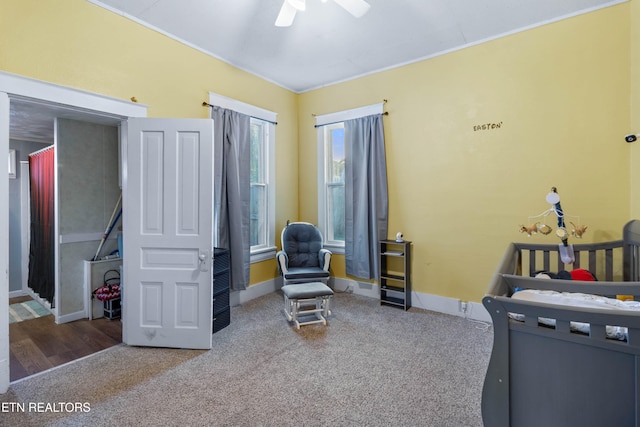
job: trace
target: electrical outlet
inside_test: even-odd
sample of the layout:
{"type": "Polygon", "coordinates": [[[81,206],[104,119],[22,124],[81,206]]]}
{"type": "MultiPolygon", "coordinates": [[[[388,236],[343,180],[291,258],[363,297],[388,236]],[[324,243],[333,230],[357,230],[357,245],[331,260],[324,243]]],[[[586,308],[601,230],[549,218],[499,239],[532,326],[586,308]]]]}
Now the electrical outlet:
{"type": "Polygon", "coordinates": [[[467,312],[468,304],[467,302],[461,301],[460,302],[460,310],[461,312],[466,313],[467,312]]]}

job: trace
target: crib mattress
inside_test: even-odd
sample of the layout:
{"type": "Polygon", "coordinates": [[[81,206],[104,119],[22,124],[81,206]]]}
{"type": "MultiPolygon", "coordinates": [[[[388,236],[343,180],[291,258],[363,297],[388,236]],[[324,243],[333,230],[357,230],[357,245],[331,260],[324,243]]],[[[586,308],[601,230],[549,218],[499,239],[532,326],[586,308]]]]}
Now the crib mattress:
{"type": "MultiPolygon", "coordinates": [[[[601,309],[606,310],[640,311],[640,302],[636,301],[625,301],[596,295],[580,293],[560,292],[548,290],[540,290],[529,289],[519,291],[514,293],[511,298],[519,300],[563,306],[601,309]]],[[[606,325],[606,332],[607,338],[619,340],[623,341],[628,339],[628,331],[626,327],[611,325],[606,325]]],[[[571,321],[570,324],[571,331],[587,334],[590,334],[590,325],[587,323],[571,321]]],[[[556,323],[555,319],[539,317],[538,323],[548,326],[555,327],[556,323]]],[[[517,313],[509,313],[509,317],[518,321],[524,321],[524,315],[517,313]]]]}

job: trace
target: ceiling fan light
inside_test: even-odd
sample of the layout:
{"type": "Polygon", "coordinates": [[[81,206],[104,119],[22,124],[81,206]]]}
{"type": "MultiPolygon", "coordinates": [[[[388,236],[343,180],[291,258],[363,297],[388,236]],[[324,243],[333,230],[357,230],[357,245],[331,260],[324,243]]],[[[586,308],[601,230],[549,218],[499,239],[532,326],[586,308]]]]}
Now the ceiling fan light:
{"type": "Polygon", "coordinates": [[[296,9],[300,11],[304,11],[306,8],[305,0],[284,0],[296,9]]]}

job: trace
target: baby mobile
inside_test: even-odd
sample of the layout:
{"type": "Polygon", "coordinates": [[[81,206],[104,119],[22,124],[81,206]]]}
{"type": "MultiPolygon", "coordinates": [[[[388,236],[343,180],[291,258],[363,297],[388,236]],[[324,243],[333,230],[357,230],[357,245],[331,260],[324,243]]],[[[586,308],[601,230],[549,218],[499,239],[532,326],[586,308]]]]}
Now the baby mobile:
{"type": "Polygon", "coordinates": [[[557,227],[555,231],[556,236],[562,241],[559,247],[562,263],[569,264],[576,262],[573,250],[573,246],[568,244],[569,233],[566,227],[565,221],[565,217],[571,218],[575,220],[577,225],[573,222],[569,221],[572,227],[571,231],[571,235],[580,239],[587,230],[587,226],[580,224],[580,218],[578,217],[567,215],[563,212],[560,201],[560,197],[557,191],[556,187],[552,187],[550,192],[546,196],[546,200],[552,207],[539,215],[528,217],[529,222],[529,226],[521,225],[520,232],[526,233],[530,237],[534,234],[539,233],[546,235],[550,234],[553,230],[551,226],[547,225],[545,221],[550,214],[555,214],[557,221],[557,227]]]}

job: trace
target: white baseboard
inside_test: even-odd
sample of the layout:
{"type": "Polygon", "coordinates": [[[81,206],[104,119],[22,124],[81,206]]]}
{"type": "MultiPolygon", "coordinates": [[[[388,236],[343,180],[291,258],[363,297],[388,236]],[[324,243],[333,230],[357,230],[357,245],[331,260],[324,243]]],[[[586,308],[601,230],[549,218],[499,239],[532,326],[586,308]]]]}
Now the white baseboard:
{"type": "Polygon", "coordinates": [[[247,289],[239,291],[231,291],[230,296],[230,306],[232,307],[244,304],[249,301],[260,297],[276,291],[276,290],[280,289],[281,285],[277,283],[276,279],[272,279],[267,281],[249,286],[247,289]]]}
{"type": "Polygon", "coordinates": [[[56,316],[55,321],[57,324],[61,324],[70,322],[82,319],[87,319],[87,316],[84,310],[76,312],[65,315],[56,316]]]}
{"type": "MultiPolygon", "coordinates": [[[[488,323],[492,323],[491,317],[482,304],[475,302],[464,302],[459,299],[416,292],[412,292],[412,306],[418,308],[488,323]]],[[[371,298],[378,299],[380,294],[379,285],[365,282],[361,282],[346,278],[339,278],[331,277],[329,284],[336,292],[346,292],[371,298]]],[[[280,279],[274,279],[253,285],[243,291],[231,292],[230,298],[232,307],[279,290],[282,284],[280,279]]]]}
{"type": "Polygon", "coordinates": [[[412,292],[412,306],[418,308],[461,317],[469,319],[488,323],[492,323],[491,317],[484,307],[481,303],[463,301],[459,299],[423,293],[412,292]]]}
{"type": "Polygon", "coordinates": [[[84,310],[77,312],[61,316],[56,315],[56,310],[51,308],[51,304],[47,301],[36,294],[30,289],[25,290],[11,291],[9,294],[9,298],[13,298],[21,296],[29,296],[50,310],[55,317],[55,322],[58,324],[66,323],[81,319],[88,318],[84,310]]]}
{"type": "MultiPolygon", "coordinates": [[[[481,303],[471,302],[465,302],[465,304],[459,299],[435,295],[416,292],[412,292],[412,306],[418,308],[456,316],[463,317],[474,320],[491,323],[492,321],[489,314],[481,303]]],[[[379,285],[342,278],[332,278],[333,286],[336,291],[347,292],[372,298],[379,298],[380,292],[379,285]]]]}
{"type": "Polygon", "coordinates": [[[345,292],[377,299],[380,296],[379,285],[371,283],[355,281],[355,280],[344,278],[331,278],[330,281],[334,290],[338,292],[345,292]]]}
{"type": "Polygon", "coordinates": [[[10,299],[27,295],[27,293],[22,290],[18,290],[14,291],[10,291],[9,293],[9,297],[10,299]]]}
{"type": "MultiPolygon", "coordinates": [[[[412,306],[418,308],[461,317],[488,323],[492,322],[490,315],[481,303],[473,302],[464,302],[459,299],[417,292],[413,291],[412,296],[412,306]]],[[[274,279],[249,286],[246,290],[238,291],[231,291],[230,296],[230,305],[234,307],[279,290],[282,285],[281,279],[274,279]]],[[[345,292],[372,298],[379,299],[379,285],[345,278],[330,278],[330,285],[337,292],[345,292]]],[[[87,317],[84,311],[77,312],[57,317],[55,322],[60,324],[82,319],[87,317]]],[[[10,298],[27,294],[22,291],[14,291],[10,293],[10,298]]]]}

